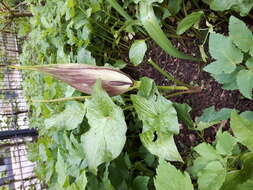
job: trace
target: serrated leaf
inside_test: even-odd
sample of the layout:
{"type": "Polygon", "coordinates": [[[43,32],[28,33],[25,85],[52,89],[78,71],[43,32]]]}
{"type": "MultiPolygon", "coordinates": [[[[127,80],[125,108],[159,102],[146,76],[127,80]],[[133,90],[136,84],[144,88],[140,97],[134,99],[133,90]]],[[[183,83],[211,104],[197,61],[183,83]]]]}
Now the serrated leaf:
{"type": "Polygon", "coordinates": [[[243,55],[239,49],[235,47],[230,39],[220,34],[210,34],[209,41],[209,51],[211,55],[216,61],[206,66],[204,69],[206,71],[213,74],[221,74],[222,72],[227,73],[231,73],[235,70],[237,65],[242,62],[243,58],[243,55]]]}
{"type": "Polygon", "coordinates": [[[226,156],[232,155],[232,153],[233,149],[237,142],[236,138],[231,135],[227,132],[223,132],[222,134],[221,130],[219,130],[216,136],[216,142],[217,140],[216,148],[217,152],[222,155],[228,155],[226,156]]]}
{"type": "Polygon", "coordinates": [[[199,12],[194,12],[188,15],[182,20],[179,23],[177,27],[176,32],[177,35],[181,35],[182,34],[196,23],[200,21],[202,14],[203,16],[203,11],[197,11],[199,12]]]}
{"type": "Polygon", "coordinates": [[[246,52],[250,51],[249,52],[253,57],[253,36],[251,31],[249,30],[244,22],[233,16],[231,16],[229,22],[229,35],[230,39],[243,51],[246,52]]]}
{"type": "Polygon", "coordinates": [[[87,112],[86,116],[88,120],[90,127],[89,131],[82,135],[81,139],[85,153],[86,153],[88,165],[89,169],[96,174],[97,168],[100,164],[105,162],[109,162],[118,156],[121,152],[124,146],[126,139],[126,133],[127,127],[125,121],[124,115],[122,109],[113,103],[113,102],[106,92],[102,89],[100,81],[97,81],[93,88],[92,99],[85,102],[87,108],[87,112]]]}
{"type": "Polygon", "coordinates": [[[246,69],[242,70],[237,74],[237,84],[241,93],[247,98],[251,99],[252,97],[253,80],[253,72],[249,70],[244,70],[246,69]]]}
{"type": "Polygon", "coordinates": [[[194,189],[192,183],[191,184],[191,179],[188,173],[186,172],[183,173],[175,168],[174,166],[169,163],[167,163],[164,161],[160,159],[159,164],[157,170],[157,174],[155,178],[155,184],[156,190],[192,190],[194,189]]]}
{"type": "Polygon", "coordinates": [[[237,67],[232,73],[228,73],[228,74],[223,72],[223,73],[216,75],[212,75],[215,79],[215,80],[221,84],[223,84],[222,88],[228,90],[234,90],[238,89],[237,81],[236,80],[238,72],[243,69],[242,67],[238,66],[237,67]]]}
{"type": "Polygon", "coordinates": [[[131,46],[129,52],[129,56],[130,60],[133,64],[137,66],[138,65],[142,62],[144,57],[147,50],[147,46],[145,42],[145,40],[136,40],[131,46]]]}
{"type": "Polygon", "coordinates": [[[221,158],[217,151],[209,144],[205,143],[200,143],[202,144],[197,145],[194,149],[198,154],[208,160],[217,160],[221,159],[221,158]]]}
{"type": "Polygon", "coordinates": [[[217,111],[215,111],[215,107],[214,106],[210,106],[212,107],[207,108],[204,110],[202,115],[198,119],[198,121],[207,122],[207,123],[212,122],[219,122],[223,120],[227,120],[229,118],[232,111],[232,109],[226,108],[222,108],[221,110],[217,111]]]}
{"type": "Polygon", "coordinates": [[[231,115],[230,127],[232,128],[234,134],[238,139],[239,142],[246,146],[249,150],[253,151],[253,137],[252,139],[253,133],[253,122],[250,121],[239,115],[234,111],[233,111],[231,115]]]}
{"type": "Polygon", "coordinates": [[[232,111],[232,109],[224,108],[218,111],[215,111],[215,107],[214,106],[210,106],[212,107],[207,108],[204,110],[202,115],[197,120],[197,130],[202,130],[220,122],[223,120],[227,120],[229,118],[232,111]]]}
{"type": "Polygon", "coordinates": [[[210,161],[202,171],[198,173],[198,181],[199,189],[202,190],[219,190],[220,188],[223,184],[225,180],[226,174],[226,170],[222,164],[218,161],[212,161],[211,163],[210,161]]]}
{"type": "Polygon", "coordinates": [[[66,103],[66,107],[64,111],[58,114],[54,115],[47,119],[45,119],[45,125],[46,129],[49,129],[53,127],[63,130],[71,130],[77,128],[81,123],[85,114],[85,110],[84,105],[75,101],[71,101],[71,102],[66,103]]]}

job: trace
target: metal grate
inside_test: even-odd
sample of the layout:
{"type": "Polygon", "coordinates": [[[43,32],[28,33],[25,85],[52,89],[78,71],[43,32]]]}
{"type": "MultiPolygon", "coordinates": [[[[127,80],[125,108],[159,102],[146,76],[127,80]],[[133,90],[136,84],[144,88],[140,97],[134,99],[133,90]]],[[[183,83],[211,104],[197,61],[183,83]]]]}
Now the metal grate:
{"type": "Polygon", "coordinates": [[[8,68],[8,65],[19,65],[20,42],[15,33],[4,32],[0,34],[0,189],[20,190],[33,189],[42,189],[34,174],[34,168],[35,164],[27,160],[27,150],[26,143],[34,141],[37,134],[36,130],[29,129],[28,108],[22,92],[22,76],[20,71],[8,68]]]}

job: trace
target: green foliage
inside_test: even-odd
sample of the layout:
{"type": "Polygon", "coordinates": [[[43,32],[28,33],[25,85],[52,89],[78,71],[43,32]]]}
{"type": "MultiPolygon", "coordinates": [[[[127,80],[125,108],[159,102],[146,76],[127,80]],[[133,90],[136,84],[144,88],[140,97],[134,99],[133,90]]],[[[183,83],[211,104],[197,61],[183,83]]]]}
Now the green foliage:
{"type": "Polygon", "coordinates": [[[231,119],[231,128],[233,129],[233,133],[234,131],[236,137],[238,138],[239,142],[246,146],[252,151],[253,149],[252,135],[253,131],[253,122],[237,114],[236,112],[232,112],[231,119]]]}
{"type": "Polygon", "coordinates": [[[226,37],[220,34],[211,34],[209,41],[209,49],[211,56],[217,60],[204,68],[204,70],[212,74],[212,75],[218,82],[223,84],[225,89],[239,89],[242,94],[247,98],[252,99],[253,79],[253,75],[251,67],[252,63],[252,47],[253,37],[252,33],[242,21],[232,16],[231,15],[229,22],[229,37],[226,37]],[[244,57],[249,57],[246,62],[244,57]]]}
{"type": "Polygon", "coordinates": [[[151,153],[156,155],[163,159],[174,161],[182,161],[181,157],[177,150],[175,143],[174,144],[173,134],[179,134],[179,124],[178,124],[176,111],[173,106],[172,102],[166,99],[156,92],[154,91],[150,93],[149,89],[155,88],[152,83],[146,80],[147,79],[142,79],[142,84],[149,87],[148,88],[140,88],[140,92],[136,95],[131,95],[131,99],[139,118],[143,123],[143,127],[142,132],[140,135],[141,140],[144,145],[151,153]],[[149,91],[147,93],[146,89],[149,91]],[[147,84],[143,83],[146,82],[147,84]]]}
{"type": "Polygon", "coordinates": [[[203,1],[208,4],[209,4],[211,9],[217,11],[233,10],[240,13],[241,16],[245,16],[249,13],[253,6],[253,2],[250,0],[201,0],[203,1]]]}
{"type": "Polygon", "coordinates": [[[187,30],[192,27],[192,26],[200,21],[202,15],[204,14],[203,11],[197,11],[199,12],[194,12],[188,15],[182,20],[179,23],[177,27],[176,33],[178,34],[176,35],[180,35],[182,34],[187,30]]]}
{"type": "Polygon", "coordinates": [[[223,108],[217,112],[216,113],[215,108],[216,107],[212,106],[208,108],[206,108],[203,112],[203,113],[196,121],[197,126],[197,130],[202,130],[216,124],[221,122],[221,121],[229,119],[230,115],[233,109],[223,108]]]}
{"type": "Polygon", "coordinates": [[[177,170],[174,166],[169,163],[164,162],[166,161],[160,160],[159,163],[157,170],[157,174],[155,180],[155,185],[157,190],[165,190],[169,189],[172,190],[176,190],[180,189],[181,190],[192,190],[194,189],[192,183],[191,184],[191,179],[188,173],[187,172],[181,173],[181,171],[177,170]]]}
{"type": "Polygon", "coordinates": [[[93,89],[92,95],[92,99],[85,102],[85,105],[87,109],[87,114],[86,114],[90,128],[86,133],[82,135],[81,139],[84,151],[87,157],[88,166],[91,171],[95,173],[97,172],[97,168],[101,163],[105,162],[109,162],[118,156],[121,152],[124,146],[126,139],[126,130],[127,128],[124,117],[123,112],[120,107],[116,106],[110,98],[104,91],[101,86],[101,82],[97,82],[93,89]]]}
{"type": "MultiPolygon", "coordinates": [[[[194,122],[191,117],[191,107],[186,104],[174,103],[164,97],[158,90],[153,80],[145,77],[135,82],[132,91],[116,97],[110,97],[103,89],[99,80],[94,84],[92,95],[84,100],[49,103],[35,102],[31,100],[46,100],[83,95],[73,88],[48,76],[33,72],[25,72],[25,80],[24,87],[31,111],[30,120],[30,126],[38,128],[40,134],[37,142],[29,145],[29,159],[36,163],[35,175],[51,189],[68,190],[98,190],[102,189],[119,190],[165,190],[170,189],[195,190],[237,190],[252,189],[253,162],[252,141],[253,112],[249,111],[239,114],[225,107],[216,112],[214,106],[205,109],[202,115],[194,122]],[[175,139],[181,138],[179,121],[189,128],[196,136],[198,145],[187,149],[179,140],[176,144],[175,139]],[[206,142],[203,129],[219,123],[216,139],[211,145],[206,142]],[[223,131],[222,126],[229,117],[232,131],[223,131]],[[135,94],[137,86],[139,91],[135,94]]],[[[170,55],[187,59],[192,57],[186,56],[174,48],[161,28],[167,27],[167,23],[179,23],[177,33],[182,34],[198,21],[204,13],[211,11],[202,8],[194,9],[198,5],[199,1],[154,0],[150,1],[145,0],[109,1],[93,0],[86,1],[76,0],[54,0],[43,2],[32,0],[25,0],[34,16],[30,19],[20,20],[20,36],[29,36],[23,47],[22,62],[27,65],[35,65],[65,63],[86,63],[92,65],[104,65],[122,69],[128,64],[123,61],[128,52],[131,62],[136,65],[141,63],[147,50],[145,32],[170,55]],[[193,12],[181,21],[182,13],[186,16],[188,11],[193,12]],[[141,25],[146,31],[142,30],[141,25]]],[[[215,61],[205,68],[226,89],[239,89],[245,97],[251,98],[253,61],[252,54],[252,33],[243,22],[234,17],[230,17],[229,30],[229,37],[218,34],[211,34],[209,40],[209,51],[215,61]]],[[[214,9],[230,9],[246,14],[251,7],[250,3],[245,7],[247,2],[234,1],[229,5],[224,1],[204,0],[214,9]],[[215,3],[221,7],[216,8],[215,3]]],[[[223,14],[219,13],[218,21],[223,18],[223,14]]],[[[175,30],[170,30],[170,35],[175,35],[175,30]]],[[[209,23],[211,15],[207,15],[206,19],[209,23]]],[[[196,36],[203,33],[194,30],[196,36]]]]}
{"type": "Polygon", "coordinates": [[[131,46],[130,50],[129,51],[129,56],[130,60],[134,65],[138,65],[142,62],[144,57],[147,50],[147,46],[144,40],[136,40],[131,46]]]}

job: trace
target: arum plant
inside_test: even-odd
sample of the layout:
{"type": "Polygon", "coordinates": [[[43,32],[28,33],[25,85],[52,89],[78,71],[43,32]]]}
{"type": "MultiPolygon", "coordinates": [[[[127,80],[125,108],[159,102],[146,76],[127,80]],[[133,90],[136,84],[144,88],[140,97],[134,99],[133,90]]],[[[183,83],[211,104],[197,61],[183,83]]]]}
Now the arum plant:
{"type": "MultiPolygon", "coordinates": [[[[48,74],[61,81],[65,82],[76,89],[87,94],[91,94],[93,85],[95,84],[97,80],[101,80],[101,84],[103,89],[111,96],[116,96],[124,93],[131,90],[136,89],[140,87],[140,81],[135,81],[129,76],[121,71],[117,69],[99,66],[93,66],[86,64],[54,64],[50,65],[46,65],[26,66],[8,66],[11,68],[18,69],[22,69],[42,72],[48,74]]],[[[177,80],[171,75],[167,74],[166,76],[168,79],[181,86],[157,86],[161,90],[178,90],[189,91],[192,87],[189,85],[177,80]]],[[[90,97],[88,96],[79,96],[77,97],[63,98],[51,100],[39,100],[39,102],[52,102],[72,100],[82,100],[90,97]]],[[[160,68],[152,62],[154,67],[159,71],[163,70],[160,68]]],[[[166,73],[165,70],[162,74],[166,73]]]]}
{"type": "MultiPolygon", "coordinates": [[[[174,57],[190,60],[197,61],[201,61],[199,60],[201,59],[186,55],[175,48],[160,27],[154,12],[153,7],[153,3],[156,2],[161,2],[164,0],[135,0],[136,3],[139,3],[139,16],[140,24],[144,27],[148,34],[165,52],[174,57]]],[[[124,9],[120,6],[116,0],[107,0],[114,9],[122,16],[128,21],[132,21],[133,20],[124,9]]]]}
{"type": "Polygon", "coordinates": [[[139,14],[140,20],[143,26],[150,36],[165,52],[174,57],[196,61],[200,60],[191,56],[186,55],[175,48],[160,27],[156,17],[152,6],[153,2],[162,2],[161,0],[157,1],[158,0],[139,0],[139,14]]]}

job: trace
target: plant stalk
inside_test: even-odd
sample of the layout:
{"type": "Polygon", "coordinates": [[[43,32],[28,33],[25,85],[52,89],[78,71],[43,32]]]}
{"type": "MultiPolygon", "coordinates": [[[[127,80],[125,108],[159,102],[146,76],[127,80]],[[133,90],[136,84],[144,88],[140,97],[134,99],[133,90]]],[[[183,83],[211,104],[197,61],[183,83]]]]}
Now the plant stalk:
{"type": "Polygon", "coordinates": [[[186,87],[191,88],[194,87],[190,85],[178,80],[175,78],[170,74],[166,72],[161,68],[152,60],[151,59],[147,62],[150,64],[158,71],[169,80],[179,85],[185,86],[186,87]]]}
{"type": "Polygon", "coordinates": [[[32,102],[37,103],[50,103],[61,102],[65,101],[80,100],[85,100],[91,97],[92,96],[78,96],[74,97],[60,98],[57,99],[43,100],[32,100],[32,102]]]}

